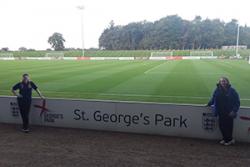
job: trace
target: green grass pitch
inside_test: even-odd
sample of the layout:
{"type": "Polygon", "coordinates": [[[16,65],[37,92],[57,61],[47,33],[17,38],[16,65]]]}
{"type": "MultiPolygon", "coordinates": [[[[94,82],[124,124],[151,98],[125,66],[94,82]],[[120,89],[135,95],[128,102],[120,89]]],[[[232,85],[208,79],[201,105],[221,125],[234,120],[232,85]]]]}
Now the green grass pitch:
{"type": "Polygon", "coordinates": [[[218,79],[222,76],[228,76],[232,84],[240,94],[242,106],[250,106],[250,66],[246,61],[226,60],[182,60],[180,61],[0,61],[0,95],[11,95],[10,91],[13,84],[17,83],[21,78],[21,74],[26,73],[30,73],[33,81],[38,85],[40,89],[46,97],[52,97],[82,99],[98,99],[109,100],[136,101],[177,103],[205,104],[208,101],[218,79]]]}

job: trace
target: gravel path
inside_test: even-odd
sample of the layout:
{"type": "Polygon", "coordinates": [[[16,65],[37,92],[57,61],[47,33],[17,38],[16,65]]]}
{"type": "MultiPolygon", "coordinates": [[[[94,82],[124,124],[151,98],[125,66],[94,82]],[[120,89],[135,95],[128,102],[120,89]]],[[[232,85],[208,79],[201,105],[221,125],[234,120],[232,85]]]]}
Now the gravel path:
{"type": "Polygon", "coordinates": [[[0,166],[7,167],[90,167],[101,166],[108,167],[112,166],[117,167],[141,167],[139,166],[148,167],[166,166],[183,167],[201,167],[227,166],[234,167],[246,167],[250,166],[250,144],[242,143],[237,143],[236,145],[227,147],[221,146],[215,141],[200,140],[161,136],[142,135],[121,133],[93,131],[74,129],[53,128],[45,127],[33,127],[31,133],[27,134],[20,132],[18,125],[12,125],[0,124],[0,166]]]}

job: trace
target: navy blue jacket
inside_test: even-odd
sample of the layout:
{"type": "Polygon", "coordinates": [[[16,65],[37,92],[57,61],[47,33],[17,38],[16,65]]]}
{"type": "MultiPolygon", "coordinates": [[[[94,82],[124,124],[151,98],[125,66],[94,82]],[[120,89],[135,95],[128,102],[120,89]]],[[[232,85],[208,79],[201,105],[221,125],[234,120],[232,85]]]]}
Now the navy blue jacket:
{"type": "Polygon", "coordinates": [[[31,81],[26,84],[22,82],[20,82],[13,86],[12,90],[19,90],[19,94],[22,95],[22,99],[29,100],[31,100],[32,96],[32,89],[37,90],[38,87],[31,81]]]}
{"type": "Polygon", "coordinates": [[[227,106],[226,107],[226,110],[222,111],[221,107],[217,107],[221,105],[220,104],[216,104],[221,100],[219,100],[220,96],[223,92],[222,88],[218,85],[214,92],[210,101],[208,102],[208,106],[213,106],[213,108],[216,116],[217,115],[221,113],[228,113],[228,114],[233,111],[233,112],[237,113],[239,109],[240,105],[240,99],[238,94],[235,89],[231,87],[231,85],[230,84],[226,93],[224,93],[226,99],[223,105],[227,106]]]}

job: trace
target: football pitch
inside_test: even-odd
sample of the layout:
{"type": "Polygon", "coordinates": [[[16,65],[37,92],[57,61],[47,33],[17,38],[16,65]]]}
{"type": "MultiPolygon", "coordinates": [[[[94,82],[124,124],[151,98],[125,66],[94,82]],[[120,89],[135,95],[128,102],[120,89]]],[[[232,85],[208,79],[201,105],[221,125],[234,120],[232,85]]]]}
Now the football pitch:
{"type": "Polygon", "coordinates": [[[22,73],[29,73],[33,81],[35,82],[46,97],[55,98],[90,99],[130,101],[156,102],[165,103],[204,104],[208,101],[213,91],[218,80],[221,76],[225,76],[229,78],[232,84],[240,94],[241,102],[242,106],[250,106],[250,66],[247,61],[239,60],[181,60],[179,61],[0,61],[0,95],[11,95],[10,91],[12,86],[20,81],[22,73]]]}

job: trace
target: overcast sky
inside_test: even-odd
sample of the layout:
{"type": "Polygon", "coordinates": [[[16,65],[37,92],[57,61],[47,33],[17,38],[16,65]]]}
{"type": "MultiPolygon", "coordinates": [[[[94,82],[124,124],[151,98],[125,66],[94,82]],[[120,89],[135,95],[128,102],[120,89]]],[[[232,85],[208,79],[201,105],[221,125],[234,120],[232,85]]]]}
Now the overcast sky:
{"type": "Polygon", "coordinates": [[[185,19],[192,20],[196,15],[200,15],[203,19],[208,18],[213,19],[218,18],[224,21],[229,21],[233,18],[237,19],[243,25],[245,24],[250,25],[250,4],[249,0],[0,0],[0,18],[1,22],[0,33],[0,48],[4,47],[8,47],[11,49],[17,49],[22,46],[29,48],[42,49],[50,48],[50,46],[47,42],[48,37],[55,32],[62,33],[66,40],[65,47],[81,47],[81,18],[80,11],[75,7],[81,4],[85,6],[84,14],[85,34],[85,44],[86,48],[94,47],[98,47],[98,39],[102,32],[108,25],[111,20],[114,20],[116,25],[124,25],[131,22],[135,22],[144,20],[151,21],[157,20],[168,15],[178,14],[180,16],[185,19]]]}

